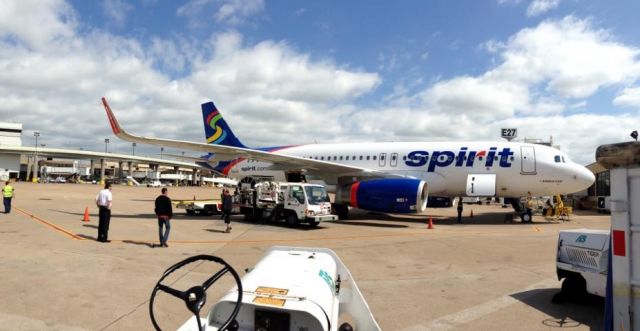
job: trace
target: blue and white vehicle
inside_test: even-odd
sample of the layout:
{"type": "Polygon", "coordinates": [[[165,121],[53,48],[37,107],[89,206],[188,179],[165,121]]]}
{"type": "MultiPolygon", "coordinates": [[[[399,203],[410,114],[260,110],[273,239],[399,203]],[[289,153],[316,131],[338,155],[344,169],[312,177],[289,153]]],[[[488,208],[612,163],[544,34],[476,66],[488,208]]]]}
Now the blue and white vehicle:
{"type": "Polygon", "coordinates": [[[349,207],[388,213],[421,213],[426,209],[428,195],[455,197],[464,196],[493,197],[521,197],[529,194],[536,196],[573,193],[587,188],[595,181],[594,175],[586,168],[571,161],[566,154],[555,148],[535,144],[511,142],[394,142],[315,144],[297,145],[268,148],[250,148],[240,142],[212,102],[202,104],[202,109],[207,140],[203,143],[136,136],[125,132],[118,123],[105,98],[102,98],[114,134],[123,140],[208,153],[200,159],[198,163],[219,173],[238,179],[249,176],[271,176],[276,181],[290,181],[303,177],[309,182],[325,185],[328,191],[335,193],[334,209],[341,218],[347,217],[349,207]]]}

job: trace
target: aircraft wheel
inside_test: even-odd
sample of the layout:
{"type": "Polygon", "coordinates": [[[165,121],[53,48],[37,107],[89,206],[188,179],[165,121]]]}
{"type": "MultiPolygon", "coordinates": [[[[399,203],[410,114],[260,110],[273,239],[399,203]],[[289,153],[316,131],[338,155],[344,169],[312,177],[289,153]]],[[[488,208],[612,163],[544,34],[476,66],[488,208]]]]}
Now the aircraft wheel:
{"type": "Polygon", "coordinates": [[[312,228],[314,228],[318,226],[319,222],[313,222],[313,221],[309,223],[309,226],[312,228]]]}
{"type": "Polygon", "coordinates": [[[523,214],[522,214],[521,218],[523,223],[531,223],[532,221],[530,216],[528,215],[530,214],[525,213],[523,214]]]}

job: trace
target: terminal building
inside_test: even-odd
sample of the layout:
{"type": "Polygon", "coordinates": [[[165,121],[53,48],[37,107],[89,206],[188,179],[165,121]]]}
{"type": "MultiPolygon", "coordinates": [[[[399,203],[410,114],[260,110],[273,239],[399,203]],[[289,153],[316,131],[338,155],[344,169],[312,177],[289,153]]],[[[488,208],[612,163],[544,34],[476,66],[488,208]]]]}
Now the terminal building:
{"type": "MultiPolygon", "coordinates": [[[[0,122],[0,147],[5,146],[21,146],[22,142],[21,138],[22,134],[22,124],[14,123],[8,123],[0,122]]],[[[4,181],[8,179],[16,179],[19,177],[20,169],[20,155],[16,154],[0,154],[0,180],[4,181]]]]}
{"type": "MultiPolygon", "coordinates": [[[[153,158],[121,154],[68,149],[62,149],[40,146],[28,147],[22,145],[22,124],[0,122],[0,180],[16,180],[40,182],[62,182],[97,181],[125,182],[135,185],[160,185],[164,184],[181,185],[201,185],[205,183],[215,183],[216,179],[211,171],[195,162],[188,162],[165,158],[153,158]]],[[[40,134],[36,132],[36,138],[40,134]]]]}

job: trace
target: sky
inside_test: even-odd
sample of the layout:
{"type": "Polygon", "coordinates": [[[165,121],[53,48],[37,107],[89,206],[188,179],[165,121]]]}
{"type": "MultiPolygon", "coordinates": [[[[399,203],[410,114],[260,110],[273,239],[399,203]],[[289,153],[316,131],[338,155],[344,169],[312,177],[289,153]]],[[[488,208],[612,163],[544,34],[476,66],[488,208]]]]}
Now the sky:
{"type": "MultiPolygon", "coordinates": [[[[198,0],[180,1],[136,0],[73,1],[53,0],[1,0],[0,5],[0,121],[23,123],[23,145],[35,145],[34,131],[40,131],[39,144],[56,147],[103,151],[108,137],[110,153],[132,153],[132,146],[113,136],[99,98],[106,97],[124,129],[134,134],[204,142],[200,103],[213,101],[244,145],[259,147],[295,144],[384,141],[500,141],[500,128],[518,128],[518,138],[550,139],[577,162],[585,165],[593,162],[596,147],[603,144],[630,140],[630,131],[640,129],[640,25],[638,1],[533,0],[401,1],[198,0]]],[[[136,146],[136,155],[159,156],[159,147],[136,146]]],[[[181,154],[176,150],[165,150],[166,154],[181,154]]]]}

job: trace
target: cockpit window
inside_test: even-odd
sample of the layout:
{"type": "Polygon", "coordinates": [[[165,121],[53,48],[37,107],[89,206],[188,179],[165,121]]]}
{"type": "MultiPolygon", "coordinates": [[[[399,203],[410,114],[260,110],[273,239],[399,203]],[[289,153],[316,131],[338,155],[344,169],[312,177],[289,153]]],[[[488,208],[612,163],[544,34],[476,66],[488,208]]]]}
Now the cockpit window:
{"type": "Polygon", "coordinates": [[[554,158],[555,163],[560,163],[561,161],[561,156],[559,155],[555,155],[554,158]]]}

